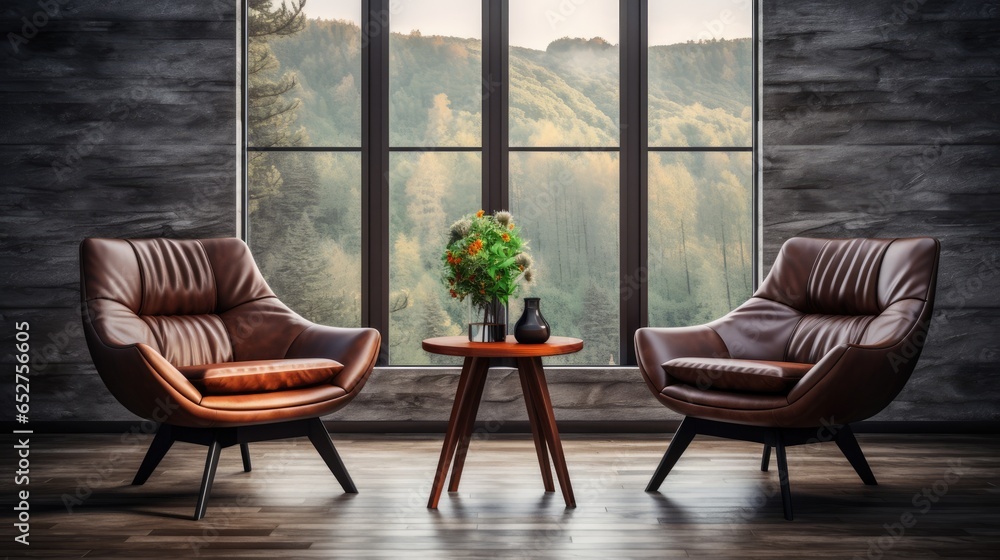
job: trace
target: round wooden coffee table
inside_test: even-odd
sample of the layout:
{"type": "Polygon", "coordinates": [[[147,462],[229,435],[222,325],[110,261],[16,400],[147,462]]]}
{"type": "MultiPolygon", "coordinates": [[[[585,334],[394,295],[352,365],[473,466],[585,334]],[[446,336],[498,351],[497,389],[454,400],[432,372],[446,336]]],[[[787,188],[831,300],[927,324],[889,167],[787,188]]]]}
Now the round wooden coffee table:
{"type": "Polygon", "coordinates": [[[518,344],[511,335],[503,342],[490,343],[470,342],[465,336],[428,338],[421,344],[425,351],[438,354],[465,357],[453,406],[427,508],[437,508],[449,467],[454,459],[448,492],[457,491],[491,360],[503,358],[515,358],[543,481],[546,492],[555,492],[548,456],[550,452],[566,505],[570,509],[576,506],[541,361],[542,357],[574,353],[583,349],[583,341],[575,338],[552,337],[544,344],[518,344]]]}

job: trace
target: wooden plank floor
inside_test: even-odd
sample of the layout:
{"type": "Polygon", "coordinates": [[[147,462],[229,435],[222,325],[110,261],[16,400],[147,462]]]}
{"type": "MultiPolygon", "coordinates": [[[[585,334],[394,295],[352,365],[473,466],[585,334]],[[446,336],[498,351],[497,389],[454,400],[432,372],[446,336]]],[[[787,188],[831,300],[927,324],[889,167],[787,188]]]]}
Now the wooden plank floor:
{"type": "MultiPolygon", "coordinates": [[[[334,440],[361,493],[347,496],[305,439],[252,444],[253,473],[242,473],[238,447],[224,450],[205,520],[191,521],[206,448],[177,443],[147,483],[137,488],[129,484],[151,438],[114,435],[36,435],[31,438],[31,548],[13,544],[11,524],[6,522],[0,556],[75,558],[578,558],[1000,558],[1000,436],[860,435],[859,439],[881,485],[864,487],[833,443],[791,448],[788,459],[797,520],[783,520],[776,471],[759,472],[759,446],[704,437],[696,439],[658,493],[642,492],[667,443],[669,437],[565,435],[564,444],[579,508],[566,510],[559,492],[544,494],[530,436],[493,436],[472,443],[460,492],[445,495],[437,512],[425,508],[442,436],[334,436],[334,440]],[[67,510],[66,496],[78,496],[82,502],[67,510]]],[[[3,490],[5,518],[12,510],[12,491],[3,490]]]]}

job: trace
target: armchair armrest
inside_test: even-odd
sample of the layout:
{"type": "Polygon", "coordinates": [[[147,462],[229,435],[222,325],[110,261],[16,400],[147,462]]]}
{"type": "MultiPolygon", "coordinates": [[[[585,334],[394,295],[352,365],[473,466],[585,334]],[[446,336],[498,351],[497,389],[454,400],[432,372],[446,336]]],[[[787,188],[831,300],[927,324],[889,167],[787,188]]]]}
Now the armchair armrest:
{"type": "Polygon", "coordinates": [[[91,329],[87,328],[85,332],[98,372],[113,395],[131,412],[140,417],[160,422],[171,421],[179,424],[183,418],[173,418],[176,413],[185,418],[190,416],[190,411],[198,406],[202,399],[201,393],[174,367],[153,348],[143,343],[124,344],[104,341],[91,329]]]}
{"type": "Polygon", "coordinates": [[[342,328],[313,324],[300,333],[286,352],[286,358],[326,358],[335,360],[344,365],[344,369],[334,378],[333,383],[350,393],[361,388],[373,369],[378,357],[381,340],[380,332],[370,328],[342,328]]]}
{"type": "Polygon", "coordinates": [[[831,423],[847,423],[862,420],[876,414],[891,402],[902,389],[914,369],[919,349],[907,346],[911,343],[906,338],[891,345],[842,344],[832,348],[792,389],[787,396],[788,404],[817,409],[818,417],[829,418],[831,423]],[[827,411],[820,414],[819,408],[827,411]]]}
{"type": "Polygon", "coordinates": [[[153,375],[195,404],[200,403],[203,397],[199,390],[174,366],[170,363],[157,351],[145,344],[140,343],[135,345],[153,375]]]}
{"type": "Polygon", "coordinates": [[[705,325],[700,326],[669,328],[642,328],[637,330],[635,336],[635,345],[638,364],[647,383],[657,395],[662,389],[673,382],[668,376],[662,366],[664,362],[680,357],[701,357],[726,358],[730,356],[724,341],[713,329],[705,325]]]}

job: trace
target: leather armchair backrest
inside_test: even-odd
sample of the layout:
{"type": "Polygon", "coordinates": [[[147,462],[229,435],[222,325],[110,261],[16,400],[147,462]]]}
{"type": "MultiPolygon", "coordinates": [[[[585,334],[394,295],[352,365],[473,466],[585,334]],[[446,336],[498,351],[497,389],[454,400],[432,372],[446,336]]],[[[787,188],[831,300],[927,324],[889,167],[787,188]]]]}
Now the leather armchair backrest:
{"type": "MultiPolygon", "coordinates": [[[[235,238],[198,240],[148,239],[86,239],[81,246],[81,275],[86,326],[104,345],[117,346],[144,343],[156,350],[175,366],[183,366],[231,361],[235,359],[282,358],[294,339],[309,324],[279,302],[262,277],[245,243],[235,238]]],[[[91,351],[97,361],[102,353],[91,351]]]]}
{"type": "Polygon", "coordinates": [[[912,331],[914,325],[933,302],[939,244],[932,238],[890,239],[824,239],[792,238],[785,242],[769,274],[751,300],[711,325],[723,339],[733,357],[815,363],[834,347],[847,343],[873,345],[894,343],[912,331]]]}

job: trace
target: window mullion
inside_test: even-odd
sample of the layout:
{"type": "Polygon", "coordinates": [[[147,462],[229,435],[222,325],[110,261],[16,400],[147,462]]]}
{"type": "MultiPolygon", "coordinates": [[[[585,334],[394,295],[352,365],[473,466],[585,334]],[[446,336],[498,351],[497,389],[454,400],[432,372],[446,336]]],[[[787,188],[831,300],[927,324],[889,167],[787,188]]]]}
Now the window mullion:
{"type": "Polygon", "coordinates": [[[362,67],[362,187],[362,324],[380,330],[382,343],[377,365],[388,364],[389,290],[389,194],[388,189],[389,153],[388,147],[389,135],[388,119],[389,101],[389,0],[362,0],[362,47],[361,51],[362,67]]]}
{"type": "Polygon", "coordinates": [[[483,117],[482,122],[483,138],[482,142],[483,158],[483,208],[489,211],[508,209],[510,204],[508,176],[509,148],[508,119],[509,65],[509,15],[508,0],[482,0],[483,34],[482,78],[483,117]]]}
{"type": "Polygon", "coordinates": [[[632,340],[637,329],[648,324],[647,295],[648,248],[647,199],[648,141],[647,118],[648,114],[647,59],[648,35],[647,0],[620,0],[620,179],[620,281],[621,343],[620,354],[623,366],[637,364],[632,340]]]}

